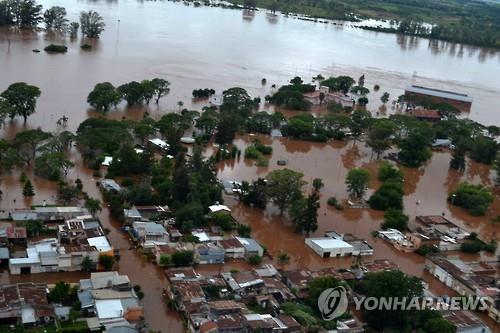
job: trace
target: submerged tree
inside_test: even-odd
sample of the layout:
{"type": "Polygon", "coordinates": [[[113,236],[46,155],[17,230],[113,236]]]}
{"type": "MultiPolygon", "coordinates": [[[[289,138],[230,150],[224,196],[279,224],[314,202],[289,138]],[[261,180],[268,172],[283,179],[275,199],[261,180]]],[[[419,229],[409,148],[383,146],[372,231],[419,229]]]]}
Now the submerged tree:
{"type": "Polygon", "coordinates": [[[319,199],[319,192],[314,190],[307,198],[302,198],[298,200],[291,206],[290,211],[290,215],[295,226],[297,232],[304,233],[308,237],[311,232],[315,232],[318,227],[317,219],[318,215],[318,210],[320,206],[319,199]]]}
{"type": "Polygon", "coordinates": [[[67,29],[68,21],[66,18],[66,8],[58,6],[54,6],[44,11],[44,22],[47,30],[54,30],[63,31],[67,29]]]}
{"type": "Polygon", "coordinates": [[[159,104],[159,100],[170,92],[170,87],[169,89],[170,84],[167,80],[159,78],[154,78],[155,79],[151,80],[152,83],[154,88],[155,100],[156,104],[159,104]]]}
{"type": "Polygon", "coordinates": [[[4,107],[8,107],[10,111],[9,118],[13,118],[17,115],[22,116],[26,124],[26,122],[28,117],[35,112],[37,100],[41,94],[41,90],[37,87],[32,85],[29,85],[23,82],[18,82],[10,85],[0,96],[5,104],[4,107]]]}
{"type": "Polygon", "coordinates": [[[85,201],[84,207],[93,215],[95,215],[97,212],[102,210],[100,202],[98,199],[88,197],[85,201]]]}
{"type": "Polygon", "coordinates": [[[369,172],[365,169],[360,168],[350,169],[346,178],[346,182],[349,193],[354,197],[358,198],[362,198],[367,188],[368,184],[370,180],[370,176],[369,172]]]}
{"type": "Polygon", "coordinates": [[[24,197],[33,197],[35,194],[33,186],[30,180],[28,179],[24,184],[22,193],[24,197]]]}
{"type": "Polygon", "coordinates": [[[80,20],[81,30],[83,35],[89,38],[99,38],[100,34],[104,31],[105,24],[100,14],[92,10],[86,12],[81,12],[80,16],[80,20]]]}
{"type": "Polygon", "coordinates": [[[303,174],[286,168],[279,170],[275,170],[270,173],[267,178],[269,183],[268,194],[269,197],[280,210],[280,215],[283,215],[285,209],[302,196],[302,188],[306,182],[302,180],[303,174]]]}
{"type": "Polygon", "coordinates": [[[87,102],[94,108],[99,111],[106,112],[112,107],[116,106],[120,102],[121,96],[115,87],[109,82],[103,82],[95,85],[94,89],[90,92],[87,98],[87,102]]]}

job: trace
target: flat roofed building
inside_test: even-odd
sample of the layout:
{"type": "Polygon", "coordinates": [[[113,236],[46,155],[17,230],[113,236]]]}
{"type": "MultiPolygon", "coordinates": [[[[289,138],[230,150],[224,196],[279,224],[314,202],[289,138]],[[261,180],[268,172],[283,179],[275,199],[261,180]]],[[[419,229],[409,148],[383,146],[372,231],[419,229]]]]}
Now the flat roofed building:
{"type": "Polygon", "coordinates": [[[348,243],[344,241],[339,239],[335,239],[327,237],[322,237],[320,238],[306,238],[305,243],[315,252],[323,258],[338,257],[348,256],[352,255],[354,251],[354,247],[348,243]]]}

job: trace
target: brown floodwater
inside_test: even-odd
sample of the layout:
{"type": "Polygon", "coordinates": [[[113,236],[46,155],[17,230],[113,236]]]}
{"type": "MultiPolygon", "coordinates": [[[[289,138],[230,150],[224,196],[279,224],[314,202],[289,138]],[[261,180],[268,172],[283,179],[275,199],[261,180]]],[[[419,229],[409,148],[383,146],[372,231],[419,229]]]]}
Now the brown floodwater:
{"type": "MultiPolygon", "coordinates": [[[[328,198],[332,196],[345,201],[348,195],[344,180],[350,168],[363,167],[371,171],[372,179],[376,178],[377,166],[381,161],[371,158],[371,151],[362,143],[345,142],[315,143],[278,138],[272,140],[268,137],[244,135],[236,140],[235,144],[243,151],[248,144],[256,138],[273,147],[273,153],[269,160],[269,167],[257,167],[254,161],[247,160],[225,161],[219,163],[219,177],[224,180],[253,180],[281,167],[277,166],[277,160],[283,159],[288,161],[287,168],[302,172],[308,184],[305,190],[310,191],[313,178],[322,178],[325,185],[321,192],[321,205],[318,218],[319,229],[313,234],[320,236],[331,229],[344,234],[348,233],[367,240],[375,251],[373,259],[386,258],[395,262],[408,274],[423,276],[424,258],[416,254],[400,252],[381,239],[372,237],[372,231],[378,230],[383,219],[383,213],[369,209],[346,209],[340,212],[326,204],[328,198]]],[[[492,177],[488,169],[477,163],[469,161],[465,174],[452,172],[448,173],[450,154],[446,152],[435,152],[425,168],[417,169],[403,168],[405,175],[405,212],[413,223],[416,215],[439,215],[443,213],[457,224],[478,233],[483,240],[499,240],[500,226],[490,221],[500,214],[500,195],[496,191],[493,204],[485,216],[479,217],[471,216],[461,208],[453,207],[446,202],[447,195],[460,181],[481,182],[487,185],[492,185],[492,177]]],[[[349,267],[352,263],[352,259],[322,259],[304,244],[304,236],[296,233],[286,218],[280,218],[278,211],[272,206],[264,211],[247,207],[230,198],[227,202],[233,206],[233,214],[240,222],[251,224],[254,237],[265,245],[272,256],[276,257],[282,251],[287,252],[292,258],[288,268],[303,267],[318,268],[326,266],[349,267]]],[[[496,259],[494,255],[482,254],[482,259],[492,261],[496,259]]],[[[378,181],[371,181],[370,192],[379,187],[378,181]]],[[[478,259],[477,255],[465,259],[478,259]]]]}
{"type": "MultiPolygon", "coordinates": [[[[485,124],[498,124],[498,108],[497,97],[500,93],[500,56],[498,51],[424,39],[361,30],[349,26],[307,22],[284,16],[270,18],[264,11],[255,13],[217,8],[187,6],[179,2],[122,0],[118,1],[86,1],[40,0],[44,7],[59,5],[67,8],[69,20],[76,20],[81,10],[95,9],[105,18],[106,29],[98,41],[73,40],[51,33],[0,29],[0,91],[16,81],[26,81],[43,89],[36,114],[30,117],[27,126],[54,130],[56,121],[64,115],[69,116],[69,128],[73,129],[90,114],[86,100],[87,94],[97,82],[109,81],[117,85],[130,81],[156,77],[166,78],[172,83],[171,92],[158,106],[151,105],[149,111],[153,116],[159,116],[167,109],[177,109],[177,101],[183,101],[186,107],[199,108],[202,104],[191,100],[192,89],[209,87],[220,91],[232,86],[244,86],[252,95],[263,97],[270,92],[272,84],[282,85],[297,74],[308,81],[319,72],[325,76],[346,74],[355,77],[366,74],[366,87],[372,88],[377,83],[382,89],[369,95],[369,109],[375,114],[381,105],[380,96],[387,90],[394,100],[411,83],[458,91],[471,95],[475,99],[469,117],[485,124]],[[52,42],[65,43],[70,48],[66,54],[33,53],[32,49],[41,49],[52,42]],[[80,50],[79,45],[85,42],[93,44],[92,51],[80,50]],[[260,80],[267,77],[267,85],[263,86],[260,80]]],[[[141,114],[137,109],[129,110],[123,106],[109,114],[114,118],[134,118],[141,114]]],[[[22,122],[18,120],[10,126],[22,127],[22,122]]],[[[389,103],[386,113],[395,112],[389,103]]]]}

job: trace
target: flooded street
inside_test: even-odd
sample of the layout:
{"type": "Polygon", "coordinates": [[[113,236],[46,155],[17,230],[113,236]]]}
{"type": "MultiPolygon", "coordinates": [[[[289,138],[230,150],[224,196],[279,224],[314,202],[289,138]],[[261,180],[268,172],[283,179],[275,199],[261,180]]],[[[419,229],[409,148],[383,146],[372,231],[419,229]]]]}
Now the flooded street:
{"type": "MultiPolygon", "coordinates": [[[[379,110],[381,93],[388,91],[393,99],[403,93],[405,86],[412,83],[466,93],[475,98],[469,118],[485,124],[499,124],[500,68],[500,52],[410,37],[366,31],[345,26],[307,22],[281,16],[273,18],[262,11],[257,13],[206,7],[196,8],[173,2],[124,0],[116,1],[41,0],[45,8],[56,5],[66,6],[70,20],[76,20],[81,10],[95,9],[105,18],[106,30],[90,51],[80,50],[81,39],[71,40],[39,32],[0,30],[0,92],[13,82],[24,81],[38,86],[43,90],[35,112],[24,127],[21,119],[5,123],[0,136],[10,138],[23,129],[40,127],[44,130],[57,130],[56,121],[64,115],[69,117],[68,130],[75,131],[82,120],[97,115],[87,109],[86,96],[97,82],[109,81],[116,85],[131,81],[160,77],[171,81],[171,93],[157,105],[152,103],[147,111],[155,118],[178,108],[177,101],[183,101],[186,108],[199,109],[204,105],[191,100],[192,89],[213,88],[219,92],[231,86],[244,87],[253,97],[269,95],[273,82],[279,86],[298,74],[307,81],[319,73],[325,76],[334,75],[366,76],[366,86],[381,85],[380,91],[371,93],[368,107],[374,114],[379,110]],[[31,52],[55,41],[68,44],[69,52],[63,55],[31,52]],[[265,76],[268,85],[260,85],[265,76]]],[[[316,143],[258,136],[263,143],[274,148],[268,167],[258,167],[250,160],[223,161],[218,164],[218,177],[223,180],[255,180],[278,168],[277,160],[287,160],[287,168],[302,172],[310,190],[313,178],[321,178],[325,185],[321,192],[318,235],[331,230],[365,239],[374,249],[374,256],[363,260],[388,259],[396,263],[406,273],[422,277],[436,295],[451,294],[449,290],[424,271],[424,258],[416,254],[399,252],[386,242],[371,235],[380,228],[384,213],[368,209],[348,209],[338,211],[325,203],[332,195],[343,201],[347,197],[345,178],[349,170],[356,167],[366,167],[372,174],[371,191],[379,186],[376,176],[379,163],[363,142],[347,142],[316,143]]],[[[461,181],[493,185],[493,175],[486,166],[470,161],[464,174],[448,170],[450,153],[434,152],[432,159],[421,169],[404,168],[405,212],[412,222],[417,215],[443,215],[486,240],[499,239],[500,225],[490,221],[500,214],[500,194],[497,188],[493,204],[485,217],[474,217],[446,202],[447,195],[461,181]]],[[[322,259],[304,244],[304,240],[271,204],[265,211],[244,206],[231,197],[225,197],[236,219],[252,227],[252,236],[265,246],[278,267],[288,269],[303,267],[314,269],[324,267],[349,268],[353,258],[322,259]],[[282,267],[275,258],[283,251],[290,255],[291,261],[282,267]]],[[[104,206],[99,217],[113,247],[120,250],[121,258],[116,268],[142,287],[146,297],[141,303],[150,329],[165,332],[183,332],[183,323],[178,313],[167,310],[162,295],[167,282],[162,270],[130,248],[128,236],[110,216],[108,208],[104,206]]],[[[36,195],[30,200],[23,199],[20,169],[9,175],[2,175],[0,185],[3,194],[0,210],[21,209],[33,204],[54,203],[58,185],[33,175],[32,170],[26,171],[33,184],[36,195]]],[[[69,183],[80,177],[89,196],[102,199],[91,170],[83,166],[79,152],[73,149],[69,157],[76,165],[67,176],[69,183]]],[[[5,270],[0,277],[0,283],[27,281],[54,283],[60,280],[75,282],[87,276],[82,273],[48,274],[10,277],[5,270]]],[[[111,119],[141,119],[145,111],[140,108],[128,109],[122,105],[108,114],[111,119]]],[[[217,273],[222,270],[249,269],[246,263],[235,262],[224,266],[209,265],[198,267],[201,273],[217,273]]],[[[246,135],[237,137],[235,144],[242,152],[256,137],[246,135]]],[[[482,259],[494,260],[495,256],[482,254],[482,259]]],[[[388,106],[386,113],[395,112],[388,106]]]]}

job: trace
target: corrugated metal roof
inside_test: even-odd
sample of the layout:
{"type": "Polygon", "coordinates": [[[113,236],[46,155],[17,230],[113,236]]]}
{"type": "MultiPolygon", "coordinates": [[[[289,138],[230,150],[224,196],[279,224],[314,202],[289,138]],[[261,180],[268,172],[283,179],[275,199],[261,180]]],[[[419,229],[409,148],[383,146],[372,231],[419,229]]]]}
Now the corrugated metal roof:
{"type": "Polygon", "coordinates": [[[459,101],[472,103],[473,99],[470,97],[468,95],[454,92],[431,88],[424,87],[420,86],[413,85],[406,88],[406,92],[410,92],[415,93],[428,95],[438,97],[459,101]]]}

